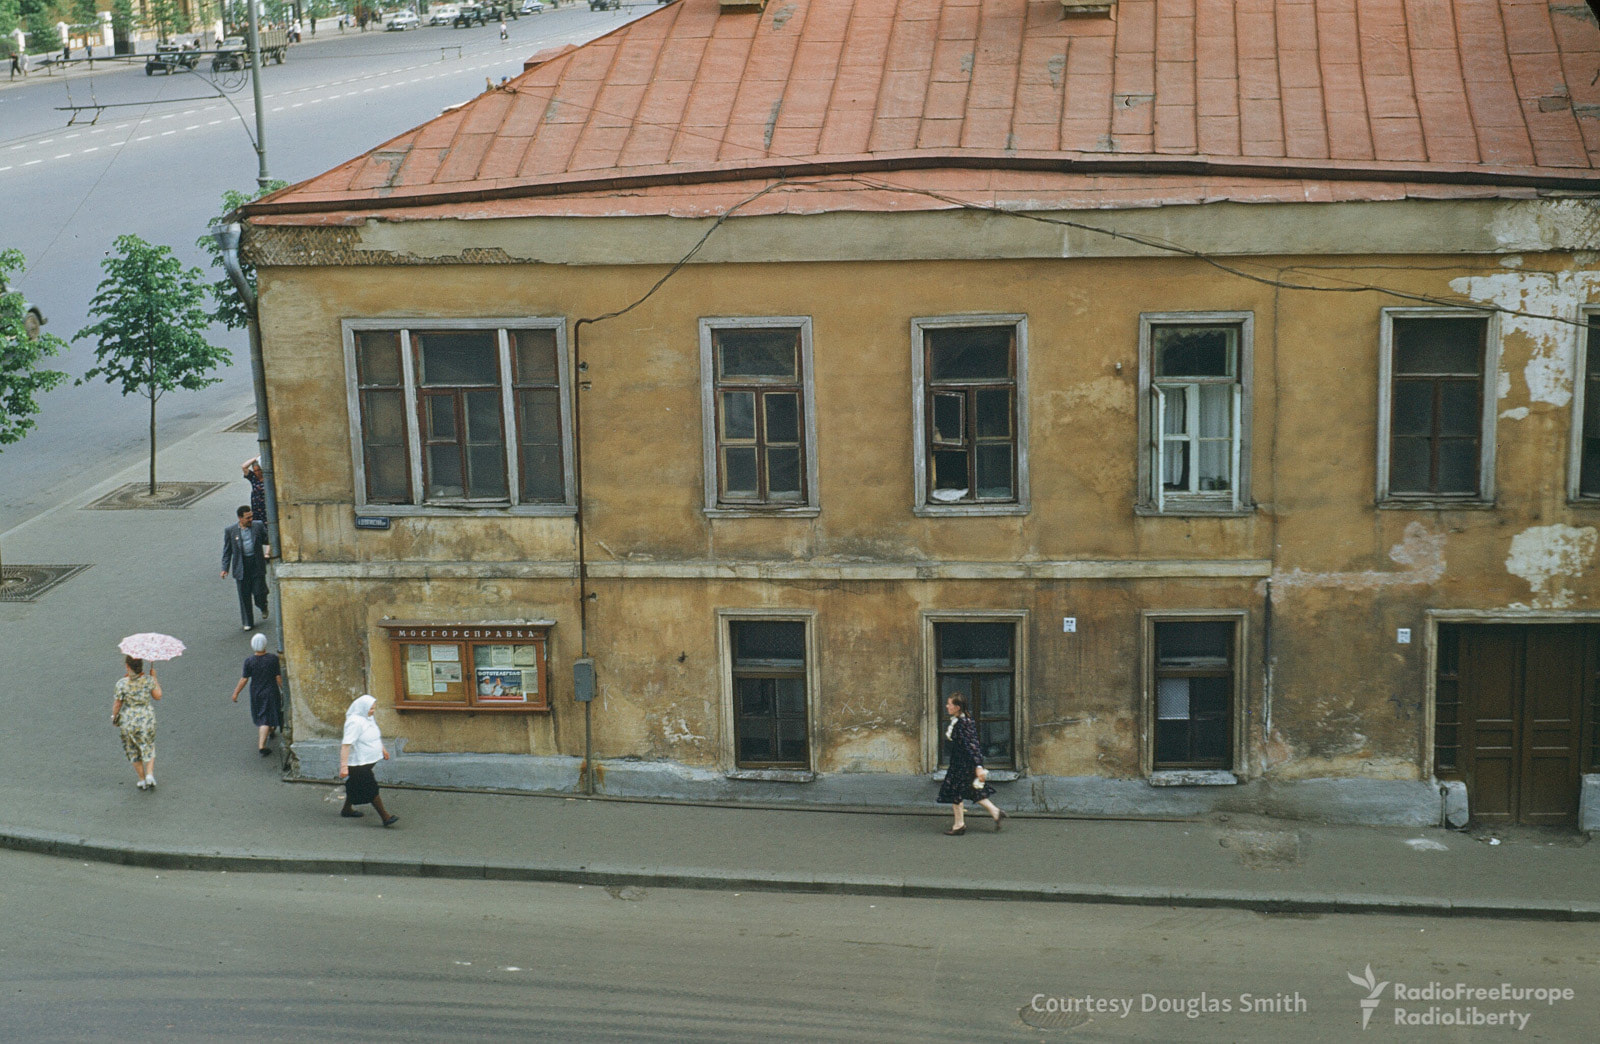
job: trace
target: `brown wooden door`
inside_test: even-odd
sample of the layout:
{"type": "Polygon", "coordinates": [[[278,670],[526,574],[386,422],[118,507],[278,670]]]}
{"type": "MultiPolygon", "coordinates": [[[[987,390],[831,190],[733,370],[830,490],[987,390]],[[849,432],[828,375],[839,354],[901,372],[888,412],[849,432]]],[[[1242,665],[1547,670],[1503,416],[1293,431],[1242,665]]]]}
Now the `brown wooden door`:
{"type": "Polygon", "coordinates": [[[1580,781],[1582,711],[1594,630],[1578,625],[1462,626],[1459,631],[1462,732],[1462,768],[1468,784],[1472,818],[1479,821],[1547,825],[1575,825],[1580,781]]]}

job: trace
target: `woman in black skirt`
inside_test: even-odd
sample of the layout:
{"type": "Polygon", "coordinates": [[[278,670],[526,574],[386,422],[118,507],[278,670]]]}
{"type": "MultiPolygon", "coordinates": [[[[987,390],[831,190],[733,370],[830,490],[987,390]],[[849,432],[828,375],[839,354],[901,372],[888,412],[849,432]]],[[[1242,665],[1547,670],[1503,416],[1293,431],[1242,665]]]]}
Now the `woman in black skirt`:
{"type": "Polygon", "coordinates": [[[949,764],[938,795],[938,803],[953,805],[954,823],[944,834],[958,837],[965,833],[964,806],[965,800],[972,799],[987,810],[998,833],[1005,814],[991,801],[996,790],[987,784],[988,771],[984,766],[977,725],[968,715],[964,697],[957,695],[948,698],[945,708],[951,719],[945,734],[949,744],[949,764]]]}
{"type": "Polygon", "coordinates": [[[364,694],[353,702],[347,711],[340,755],[339,777],[346,780],[346,798],[340,815],[351,818],[363,817],[363,813],[354,809],[354,805],[370,803],[379,814],[383,827],[389,827],[400,818],[387,812],[379,796],[379,788],[373,773],[373,765],[390,756],[383,746],[379,729],[373,718],[374,697],[364,694]]]}

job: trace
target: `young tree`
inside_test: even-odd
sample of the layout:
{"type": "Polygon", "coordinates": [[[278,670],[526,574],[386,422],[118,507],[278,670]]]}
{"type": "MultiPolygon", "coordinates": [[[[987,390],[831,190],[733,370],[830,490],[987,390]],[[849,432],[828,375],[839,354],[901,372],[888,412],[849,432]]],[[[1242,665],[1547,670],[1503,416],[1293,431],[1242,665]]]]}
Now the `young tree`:
{"type": "MultiPolygon", "coordinates": [[[[248,310],[232,281],[227,275],[220,248],[209,231],[197,240],[197,245],[211,257],[213,267],[223,273],[223,278],[211,284],[210,293],[216,306],[209,318],[231,329],[245,328],[249,320],[248,310]]],[[[220,215],[209,225],[211,230],[218,228],[228,216],[245,204],[286,186],[287,181],[273,180],[249,194],[229,189],[223,193],[220,215]]],[[[241,257],[239,265],[252,289],[256,284],[255,268],[241,257]]]]}
{"type": "Polygon", "coordinates": [[[124,235],[115,240],[115,252],[101,263],[106,274],[90,304],[89,315],[100,320],[75,334],[77,338],[92,336],[98,340],[97,363],[77,383],[102,376],[108,384],[120,384],[123,396],[138,392],[150,401],[149,431],[150,439],[149,495],[154,496],[156,481],[156,403],[165,392],[178,389],[197,390],[222,380],[210,371],[232,360],[228,350],[209,344],[204,337],[210,320],[202,305],[206,291],[200,268],[185,268],[168,247],[148,243],[136,235],[124,235]]]}
{"type": "Polygon", "coordinates": [[[29,320],[26,303],[20,293],[6,289],[11,274],[23,268],[24,258],[18,250],[0,250],[0,447],[20,441],[35,425],[35,417],[40,409],[36,396],[54,387],[68,377],[64,372],[41,368],[43,359],[59,354],[66,346],[59,338],[39,332],[29,320]]]}

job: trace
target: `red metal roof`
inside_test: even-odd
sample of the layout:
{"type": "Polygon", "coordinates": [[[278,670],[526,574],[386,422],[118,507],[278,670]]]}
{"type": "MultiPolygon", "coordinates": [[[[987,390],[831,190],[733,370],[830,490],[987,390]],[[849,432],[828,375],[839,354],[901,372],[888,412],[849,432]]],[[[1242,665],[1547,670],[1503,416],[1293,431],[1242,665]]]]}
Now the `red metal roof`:
{"type": "MultiPolygon", "coordinates": [[[[687,185],[772,179],[841,180],[944,170],[1011,172],[1053,197],[1112,191],[1117,177],[1141,199],[1157,185],[1184,198],[1388,198],[1398,186],[1460,186],[1460,194],[1552,187],[1600,189],[1600,28],[1584,3],[1543,0],[1120,0],[1115,18],[1063,17],[1060,0],[771,0],[762,13],[723,12],[717,0],[679,0],[579,48],[556,51],[518,78],[351,161],[250,207],[254,215],[465,204],[480,212],[669,212],[707,197],[687,185]]],[[[851,208],[885,209],[864,190],[846,193],[851,208]]]]}

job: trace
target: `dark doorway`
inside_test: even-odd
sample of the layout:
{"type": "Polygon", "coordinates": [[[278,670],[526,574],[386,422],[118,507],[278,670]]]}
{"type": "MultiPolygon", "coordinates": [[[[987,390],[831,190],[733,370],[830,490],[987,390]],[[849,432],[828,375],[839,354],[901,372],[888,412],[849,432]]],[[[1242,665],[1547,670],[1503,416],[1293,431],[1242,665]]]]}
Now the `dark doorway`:
{"type": "Polygon", "coordinates": [[[1592,625],[1511,625],[1441,624],[1438,633],[1435,754],[1437,776],[1465,780],[1473,821],[1553,826],[1576,826],[1581,774],[1594,759],[1592,732],[1599,628],[1592,625]]]}

